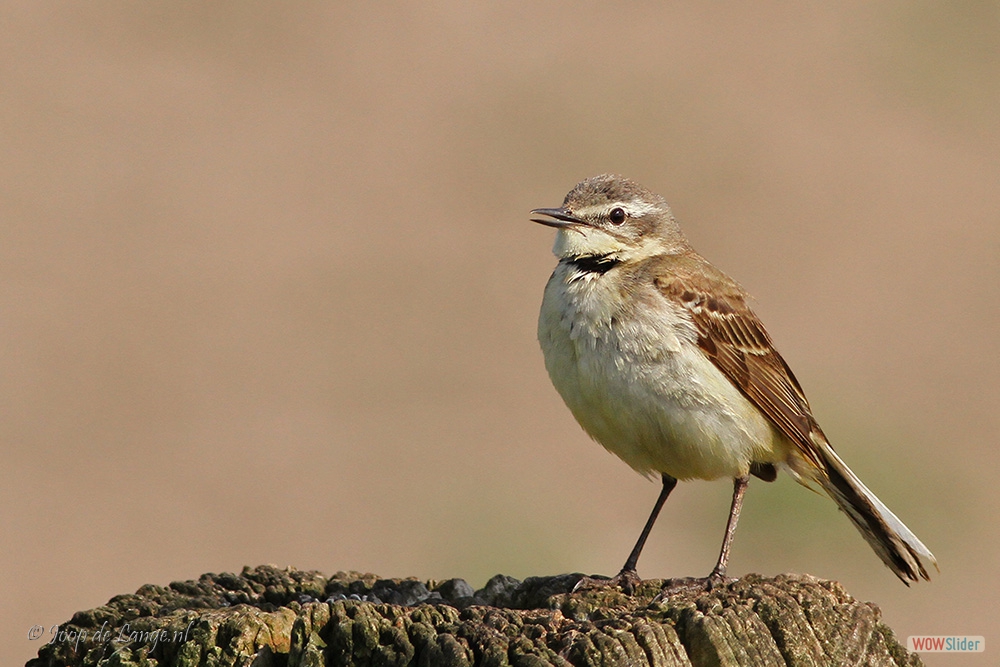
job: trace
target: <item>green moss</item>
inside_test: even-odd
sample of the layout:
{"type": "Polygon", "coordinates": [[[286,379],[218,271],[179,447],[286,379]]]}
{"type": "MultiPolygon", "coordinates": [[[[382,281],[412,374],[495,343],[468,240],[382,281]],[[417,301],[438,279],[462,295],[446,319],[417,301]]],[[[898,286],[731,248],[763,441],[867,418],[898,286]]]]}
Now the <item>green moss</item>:
{"type": "Polygon", "coordinates": [[[663,581],[642,582],[631,597],[616,589],[598,587],[572,592],[581,575],[534,578],[522,582],[502,577],[471,597],[465,582],[443,584],[342,573],[328,579],[319,574],[256,567],[237,575],[206,575],[195,582],[184,582],[165,588],[146,586],[133,596],[119,596],[98,610],[76,614],[66,630],[93,637],[98,619],[116,629],[127,623],[135,633],[130,642],[96,641],[77,645],[56,643],[44,647],[28,667],[63,665],[221,667],[252,664],[256,667],[314,667],[330,665],[538,667],[542,665],[792,665],[818,664],[919,665],[919,658],[906,652],[881,622],[877,607],[854,600],[836,583],[791,574],[767,579],[754,574],[708,592],[693,587],[659,599],[663,581]],[[407,599],[420,594],[425,600],[408,606],[372,600],[396,596],[407,599]],[[334,592],[330,600],[315,599],[319,591],[334,592]],[[455,595],[446,601],[440,591],[455,595]]]}

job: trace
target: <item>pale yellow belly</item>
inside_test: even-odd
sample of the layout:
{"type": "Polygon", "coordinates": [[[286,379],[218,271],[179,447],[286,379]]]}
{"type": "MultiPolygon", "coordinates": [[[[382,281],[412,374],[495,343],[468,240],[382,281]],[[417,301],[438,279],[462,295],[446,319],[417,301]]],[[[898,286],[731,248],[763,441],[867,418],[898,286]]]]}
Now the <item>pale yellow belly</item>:
{"type": "Polygon", "coordinates": [[[747,475],[751,462],[779,463],[785,461],[791,446],[784,437],[739,391],[693,343],[680,339],[669,323],[654,319],[637,322],[619,335],[604,322],[567,317],[547,292],[539,323],[539,338],[551,380],[582,427],[597,441],[643,475],[665,473],[679,479],[737,477],[747,475]]]}

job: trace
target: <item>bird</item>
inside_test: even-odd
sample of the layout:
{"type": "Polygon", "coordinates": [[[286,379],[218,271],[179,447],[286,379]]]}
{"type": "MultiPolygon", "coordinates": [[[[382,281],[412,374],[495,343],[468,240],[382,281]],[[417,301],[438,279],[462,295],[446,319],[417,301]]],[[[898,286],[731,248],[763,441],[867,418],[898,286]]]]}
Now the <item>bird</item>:
{"type": "Polygon", "coordinates": [[[938,567],[934,555],[858,478],[835,451],[814,416],[805,393],[750,305],[748,291],[692,249],[664,198],[622,175],[604,174],[582,180],[565,197],[561,207],[533,209],[531,221],[557,229],[553,250],[558,262],[545,287],[538,323],[538,338],[550,380],[584,431],[640,474],[660,478],[662,486],[649,518],[620,572],[606,583],[631,591],[638,582],[637,562],[657,516],[678,480],[733,479],[732,503],[718,559],[707,578],[692,579],[708,589],[734,580],[726,576],[730,551],[750,475],[772,482],[781,470],[809,489],[821,489],[836,503],[886,566],[905,584],[929,579],[928,566],[938,567]]]}

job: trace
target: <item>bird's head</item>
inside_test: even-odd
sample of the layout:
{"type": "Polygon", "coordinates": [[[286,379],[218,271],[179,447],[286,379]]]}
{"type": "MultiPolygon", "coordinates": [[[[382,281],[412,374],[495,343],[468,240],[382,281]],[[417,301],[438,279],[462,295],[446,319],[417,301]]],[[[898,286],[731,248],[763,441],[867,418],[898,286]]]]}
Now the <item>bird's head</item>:
{"type": "Polygon", "coordinates": [[[553,250],[558,258],[611,257],[623,261],[632,261],[655,255],[680,252],[688,248],[688,244],[664,199],[636,183],[620,176],[606,174],[589,178],[576,185],[565,197],[562,207],[533,209],[531,213],[547,217],[531,219],[535,222],[556,228],[558,232],[553,250]]]}

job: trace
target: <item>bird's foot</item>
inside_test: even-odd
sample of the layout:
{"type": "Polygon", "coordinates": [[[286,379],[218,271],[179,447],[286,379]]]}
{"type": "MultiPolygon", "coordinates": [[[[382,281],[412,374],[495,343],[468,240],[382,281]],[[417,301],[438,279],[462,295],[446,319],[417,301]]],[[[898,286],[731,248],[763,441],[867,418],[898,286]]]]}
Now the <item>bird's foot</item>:
{"type": "Polygon", "coordinates": [[[642,581],[635,570],[623,570],[615,576],[610,578],[600,577],[592,577],[586,576],[580,579],[573,589],[574,593],[587,590],[598,590],[613,587],[618,588],[627,595],[632,595],[637,587],[642,581]]]}
{"type": "Polygon", "coordinates": [[[738,580],[726,576],[724,572],[714,570],[709,576],[701,578],[688,577],[684,578],[677,578],[665,580],[661,591],[652,602],[660,602],[677,593],[708,592],[719,587],[733,583],[738,580]]]}
{"type": "Polygon", "coordinates": [[[726,576],[725,569],[719,570],[721,569],[715,568],[706,579],[706,590],[710,591],[717,587],[724,586],[736,582],[738,579],[726,576]]]}

